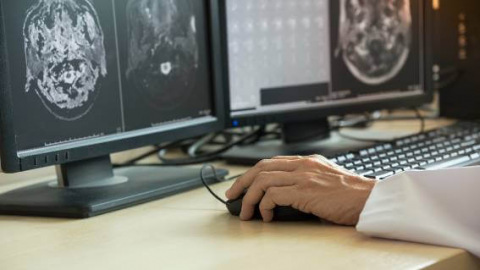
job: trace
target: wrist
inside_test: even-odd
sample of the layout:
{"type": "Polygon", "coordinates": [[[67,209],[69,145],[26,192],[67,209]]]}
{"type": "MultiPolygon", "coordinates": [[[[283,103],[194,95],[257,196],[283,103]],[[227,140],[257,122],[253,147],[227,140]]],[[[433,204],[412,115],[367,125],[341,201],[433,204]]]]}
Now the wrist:
{"type": "Polygon", "coordinates": [[[358,187],[357,188],[358,194],[357,192],[356,208],[355,224],[357,224],[359,220],[361,212],[362,212],[375,186],[375,185],[380,181],[363,177],[362,176],[361,182],[360,182],[358,187]]]}

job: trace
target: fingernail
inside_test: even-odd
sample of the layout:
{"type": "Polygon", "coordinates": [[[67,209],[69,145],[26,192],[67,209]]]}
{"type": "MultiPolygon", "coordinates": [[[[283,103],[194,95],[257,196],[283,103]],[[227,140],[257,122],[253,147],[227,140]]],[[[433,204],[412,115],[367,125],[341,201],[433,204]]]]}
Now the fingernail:
{"type": "Polygon", "coordinates": [[[228,189],[225,193],[225,195],[228,199],[230,194],[230,189],[228,189]]]}

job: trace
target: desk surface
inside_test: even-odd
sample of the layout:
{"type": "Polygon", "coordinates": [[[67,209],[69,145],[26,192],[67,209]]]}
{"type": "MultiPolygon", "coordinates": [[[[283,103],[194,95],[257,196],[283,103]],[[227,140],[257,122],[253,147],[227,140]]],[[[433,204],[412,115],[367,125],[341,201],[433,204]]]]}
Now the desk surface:
{"type": "MultiPolygon", "coordinates": [[[[410,243],[369,238],[357,233],[354,228],[330,225],[319,222],[299,223],[282,223],[242,222],[226,213],[225,207],[214,199],[202,188],[190,192],[109,214],[85,220],[70,220],[0,216],[0,269],[87,269],[316,269],[414,269],[431,267],[435,269],[479,269],[480,262],[463,250],[410,243]]],[[[28,178],[37,177],[36,182],[46,180],[54,171],[49,168],[28,173],[8,176],[0,173],[0,192],[33,183],[28,178]]],[[[399,122],[395,124],[380,124],[375,126],[372,133],[379,136],[385,132],[410,132],[419,126],[411,122],[399,122]]],[[[221,194],[229,187],[231,183],[222,183],[212,187],[221,194]]],[[[232,174],[244,171],[245,167],[230,167],[232,174]]],[[[429,124],[438,125],[448,123],[441,121],[429,124]]],[[[115,158],[121,159],[125,153],[115,158]]]]}

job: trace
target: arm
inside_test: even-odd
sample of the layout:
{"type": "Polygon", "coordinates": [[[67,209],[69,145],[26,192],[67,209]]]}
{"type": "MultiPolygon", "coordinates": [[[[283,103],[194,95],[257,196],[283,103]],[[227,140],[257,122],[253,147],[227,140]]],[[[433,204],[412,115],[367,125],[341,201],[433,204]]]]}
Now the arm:
{"type": "Polygon", "coordinates": [[[273,217],[273,209],[277,206],[289,206],[306,213],[312,214],[334,223],[345,225],[356,225],[360,214],[374,186],[376,181],[355,174],[335,164],[320,156],[311,156],[309,157],[280,157],[260,162],[243,176],[236,181],[226,194],[228,199],[237,199],[247,188],[248,191],[243,199],[242,210],[240,216],[241,220],[248,220],[252,218],[255,205],[259,204],[260,211],[265,222],[270,222],[273,217]]]}
{"type": "Polygon", "coordinates": [[[361,232],[372,236],[463,248],[480,257],[480,167],[475,167],[433,171],[413,171],[395,176],[377,184],[374,188],[361,215],[357,230],[361,232]]]}
{"type": "Polygon", "coordinates": [[[379,182],[356,175],[319,156],[311,157],[283,157],[262,161],[235,182],[225,195],[230,199],[236,199],[248,187],[248,191],[243,200],[241,219],[248,220],[252,218],[255,204],[260,203],[260,210],[265,222],[272,221],[274,206],[289,206],[341,225],[357,225],[357,231],[373,236],[464,248],[480,257],[480,179],[476,179],[480,172],[480,168],[466,168],[437,171],[422,171],[405,173],[379,182]]]}

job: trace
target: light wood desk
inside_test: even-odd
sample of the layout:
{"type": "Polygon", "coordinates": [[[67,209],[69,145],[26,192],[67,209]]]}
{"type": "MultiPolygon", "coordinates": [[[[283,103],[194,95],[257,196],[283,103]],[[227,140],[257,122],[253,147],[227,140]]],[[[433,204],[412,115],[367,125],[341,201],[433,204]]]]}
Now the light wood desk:
{"type": "MultiPolygon", "coordinates": [[[[225,207],[214,199],[202,188],[187,193],[86,220],[72,220],[0,216],[0,270],[29,269],[245,269],[417,269],[421,268],[442,269],[480,269],[480,262],[463,250],[410,243],[369,238],[357,233],[354,228],[329,225],[317,222],[303,223],[282,223],[242,222],[226,213],[225,207]]],[[[32,182],[25,179],[35,176],[44,179],[53,174],[53,169],[49,168],[24,174],[7,176],[0,173],[0,193],[32,182]]],[[[418,129],[418,122],[399,122],[394,124],[379,123],[373,129],[372,135],[405,134],[418,129]]],[[[231,183],[222,183],[212,187],[221,194],[229,187],[231,183]]],[[[243,172],[246,167],[230,167],[232,174],[243,172]]],[[[430,125],[442,125],[448,121],[438,121],[430,125]]],[[[125,158],[123,153],[115,159],[125,158]]]]}

